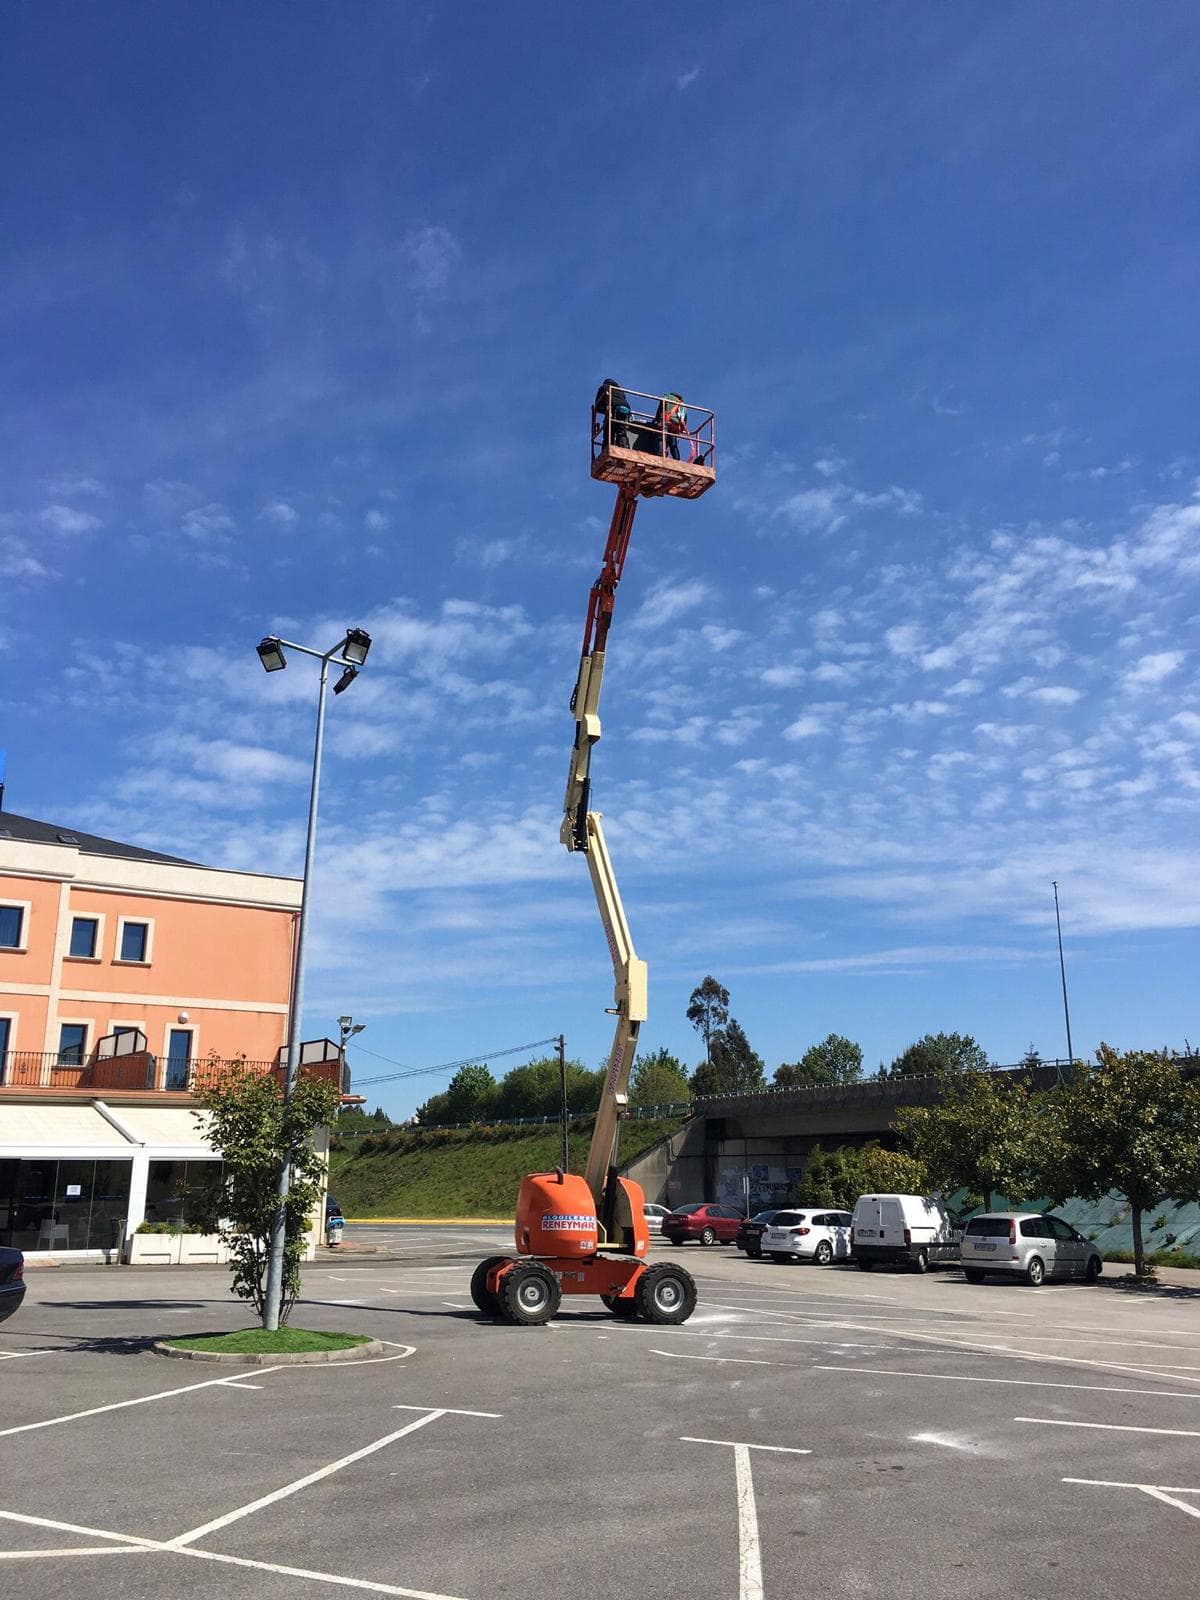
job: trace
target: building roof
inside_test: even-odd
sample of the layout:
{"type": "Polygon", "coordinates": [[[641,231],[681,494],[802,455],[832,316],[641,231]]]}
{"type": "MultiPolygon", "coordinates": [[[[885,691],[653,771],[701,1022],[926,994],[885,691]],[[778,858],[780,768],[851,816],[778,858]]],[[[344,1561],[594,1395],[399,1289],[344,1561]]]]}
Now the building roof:
{"type": "Polygon", "coordinates": [[[0,842],[7,838],[38,844],[63,844],[77,847],[84,854],[189,866],[201,865],[186,859],[149,850],[139,846],[112,840],[63,826],[21,816],[8,811],[0,811],[0,842]]]}

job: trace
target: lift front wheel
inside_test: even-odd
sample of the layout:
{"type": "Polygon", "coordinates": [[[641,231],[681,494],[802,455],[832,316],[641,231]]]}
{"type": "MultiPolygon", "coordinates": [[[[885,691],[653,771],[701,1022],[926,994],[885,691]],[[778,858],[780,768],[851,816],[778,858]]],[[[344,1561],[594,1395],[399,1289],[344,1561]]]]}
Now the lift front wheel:
{"type": "Polygon", "coordinates": [[[549,1270],[535,1262],[521,1262],[504,1275],[499,1288],[500,1313],[510,1322],[526,1325],[541,1324],[551,1319],[560,1306],[561,1292],[558,1282],[549,1270]]]}
{"type": "Polygon", "coordinates": [[[689,1318],[695,1309],[697,1297],[696,1286],[690,1274],[684,1269],[671,1264],[657,1264],[647,1268],[637,1281],[635,1292],[638,1311],[649,1322],[659,1324],[681,1324],[689,1318]]]}

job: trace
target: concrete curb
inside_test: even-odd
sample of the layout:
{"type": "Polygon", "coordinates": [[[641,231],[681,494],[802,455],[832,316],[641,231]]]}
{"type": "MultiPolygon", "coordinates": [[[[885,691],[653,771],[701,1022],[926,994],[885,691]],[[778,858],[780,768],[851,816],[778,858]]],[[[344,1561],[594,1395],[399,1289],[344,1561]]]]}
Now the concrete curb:
{"type": "Polygon", "coordinates": [[[362,1345],[322,1351],[281,1353],[276,1354],[206,1351],[173,1347],[162,1341],[156,1341],[153,1348],[158,1353],[168,1357],[235,1366],[269,1366],[315,1364],[350,1361],[381,1355],[384,1347],[379,1340],[371,1340],[362,1345]]]}

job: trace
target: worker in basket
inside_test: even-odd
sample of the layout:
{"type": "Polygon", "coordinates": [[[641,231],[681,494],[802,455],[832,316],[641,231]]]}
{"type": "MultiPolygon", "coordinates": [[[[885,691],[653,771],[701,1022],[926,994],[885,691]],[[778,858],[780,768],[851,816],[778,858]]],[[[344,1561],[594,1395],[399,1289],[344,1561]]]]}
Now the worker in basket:
{"type": "MultiPolygon", "coordinates": [[[[660,402],[653,420],[658,433],[655,443],[655,452],[661,455],[667,453],[675,460],[680,460],[679,437],[688,435],[687,422],[687,412],[681,396],[675,392],[668,392],[660,402]],[[665,452],[663,447],[665,439],[665,452]]],[[[691,459],[692,452],[689,439],[688,459],[691,459]]]]}
{"type": "Polygon", "coordinates": [[[605,419],[606,443],[622,448],[635,448],[628,425],[631,417],[631,409],[625,392],[613,379],[604,379],[598,389],[594,403],[594,411],[605,419]]]}

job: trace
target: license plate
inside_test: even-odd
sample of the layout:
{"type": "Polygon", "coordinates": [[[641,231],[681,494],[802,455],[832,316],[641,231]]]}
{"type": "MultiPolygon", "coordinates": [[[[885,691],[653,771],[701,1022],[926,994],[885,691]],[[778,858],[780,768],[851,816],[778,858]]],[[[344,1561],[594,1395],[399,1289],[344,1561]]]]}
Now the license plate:
{"type": "Polygon", "coordinates": [[[997,1245],[992,1242],[975,1242],[972,1247],[974,1251],[993,1252],[997,1249],[997,1245]]]}

